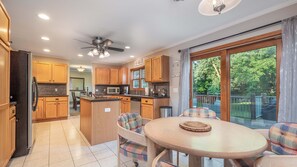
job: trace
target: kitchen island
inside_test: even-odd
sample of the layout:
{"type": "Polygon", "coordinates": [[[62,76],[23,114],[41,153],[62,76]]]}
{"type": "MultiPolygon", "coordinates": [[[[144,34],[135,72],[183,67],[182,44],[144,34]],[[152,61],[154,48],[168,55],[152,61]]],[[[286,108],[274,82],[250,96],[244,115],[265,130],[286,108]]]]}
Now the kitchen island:
{"type": "Polygon", "coordinates": [[[99,98],[89,97],[81,97],[80,104],[81,109],[80,118],[80,130],[85,137],[91,145],[94,145],[110,141],[117,139],[117,120],[120,113],[120,98],[109,98],[103,97],[99,98]]]}

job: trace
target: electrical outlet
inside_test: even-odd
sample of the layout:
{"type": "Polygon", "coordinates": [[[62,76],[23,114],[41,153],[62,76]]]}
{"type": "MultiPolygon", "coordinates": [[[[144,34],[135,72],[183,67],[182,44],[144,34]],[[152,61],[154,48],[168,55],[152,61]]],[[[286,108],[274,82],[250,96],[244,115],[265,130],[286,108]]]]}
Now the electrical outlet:
{"type": "Polygon", "coordinates": [[[110,112],[111,110],[111,108],[105,108],[105,112],[110,112]]]}
{"type": "Polygon", "coordinates": [[[94,90],[97,92],[100,90],[96,89],[94,90]]]}
{"type": "Polygon", "coordinates": [[[57,90],[59,89],[55,88],[55,92],[59,91],[57,90]]]}

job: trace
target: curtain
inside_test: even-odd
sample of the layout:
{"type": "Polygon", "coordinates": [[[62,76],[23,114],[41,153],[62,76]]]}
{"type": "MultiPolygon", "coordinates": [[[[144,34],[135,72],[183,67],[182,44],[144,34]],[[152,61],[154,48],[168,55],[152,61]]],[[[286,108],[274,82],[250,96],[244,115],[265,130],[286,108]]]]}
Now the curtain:
{"type": "Polygon", "coordinates": [[[189,49],[185,49],[181,51],[180,62],[180,69],[179,88],[179,96],[178,111],[178,115],[180,115],[185,109],[189,108],[190,90],[190,53],[189,49]]]}
{"type": "Polygon", "coordinates": [[[282,54],[280,72],[280,96],[279,105],[278,122],[297,122],[297,16],[287,19],[282,21],[282,27],[283,52],[282,54]]]}

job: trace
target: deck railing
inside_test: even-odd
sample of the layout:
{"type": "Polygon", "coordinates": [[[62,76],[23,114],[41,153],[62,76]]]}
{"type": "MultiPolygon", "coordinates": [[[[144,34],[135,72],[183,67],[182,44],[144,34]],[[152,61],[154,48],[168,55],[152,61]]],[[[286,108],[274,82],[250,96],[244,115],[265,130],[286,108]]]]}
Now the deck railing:
{"type": "MultiPolygon", "coordinates": [[[[231,116],[244,118],[255,119],[263,116],[263,112],[274,112],[272,111],[267,111],[270,105],[270,109],[271,107],[272,106],[276,106],[276,96],[231,96],[231,116]]],[[[194,96],[196,97],[193,101],[193,106],[200,107],[207,107],[213,110],[219,115],[220,113],[220,95],[198,95],[194,96]]]]}

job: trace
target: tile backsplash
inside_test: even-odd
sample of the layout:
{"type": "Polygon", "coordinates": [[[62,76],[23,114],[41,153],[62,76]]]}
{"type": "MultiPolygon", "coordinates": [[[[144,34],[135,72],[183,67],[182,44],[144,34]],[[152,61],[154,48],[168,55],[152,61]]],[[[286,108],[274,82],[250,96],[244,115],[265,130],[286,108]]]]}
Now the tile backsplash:
{"type": "Polygon", "coordinates": [[[67,85],[65,84],[38,84],[38,91],[40,96],[45,95],[67,95],[67,85]]]}

